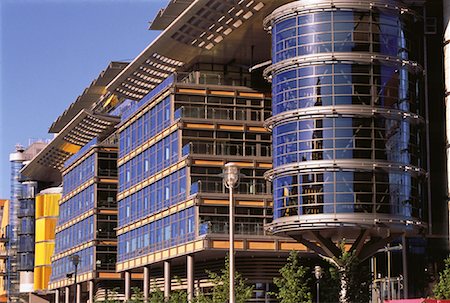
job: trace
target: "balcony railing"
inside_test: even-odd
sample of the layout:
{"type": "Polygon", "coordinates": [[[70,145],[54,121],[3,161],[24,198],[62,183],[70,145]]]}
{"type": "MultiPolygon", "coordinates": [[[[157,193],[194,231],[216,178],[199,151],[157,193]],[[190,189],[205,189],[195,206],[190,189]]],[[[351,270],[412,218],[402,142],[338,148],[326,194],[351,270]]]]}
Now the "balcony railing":
{"type": "Polygon", "coordinates": [[[115,271],[116,267],[116,263],[97,263],[96,265],[96,269],[98,270],[102,270],[115,271]]]}
{"type": "Polygon", "coordinates": [[[262,122],[270,116],[270,112],[268,111],[248,109],[224,108],[198,107],[180,107],[175,113],[175,120],[182,117],[189,118],[205,119],[218,120],[225,120],[248,121],[253,121],[262,122]]]}
{"type": "MultiPolygon", "coordinates": [[[[210,181],[200,180],[191,184],[191,189],[190,194],[202,193],[228,193],[228,189],[224,185],[222,181],[210,181]]],[[[271,187],[266,185],[265,183],[258,183],[241,181],[237,187],[235,194],[260,195],[271,194],[271,187]]]]}
{"type": "Polygon", "coordinates": [[[97,239],[116,239],[117,237],[116,232],[114,231],[97,231],[97,239]]]}
{"type": "Polygon", "coordinates": [[[115,201],[99,200],[97,202],[97,207],[102,208],[110,208],[114,209],[117,208],[117,202],[115,201]]]}
{"type": "Polygon", "coordinates": [[[101,177],[117,177],[118,175],[117,169],[105,169],[99,168],[98,171],[98,176],[101,177]]]}
{"type": "Polygon", "coordinates": [[[228,156],[261,157],[271,157],[271,150],[270,146],[263,146],[251,145],[247,143],[243,144],[234,144],[222,142],[191,142],[183,147],[182,151],[182,155],[185,156],[189,154],[209,155],[222,156],[228,156]]]}
{"type": "MultiPolygon", "coordinates": [[[[216,221],[208,221],[200,224],[199,229],[199,235],[212,234],[229,234],[229,226],[228,222],[216,221]]],[[[242,235],[265,235],[264,227],[264,223],[255,223],[253,222],[247,223],[241,222],[243,223],[235,223],[235,233],[242,235]]]]}

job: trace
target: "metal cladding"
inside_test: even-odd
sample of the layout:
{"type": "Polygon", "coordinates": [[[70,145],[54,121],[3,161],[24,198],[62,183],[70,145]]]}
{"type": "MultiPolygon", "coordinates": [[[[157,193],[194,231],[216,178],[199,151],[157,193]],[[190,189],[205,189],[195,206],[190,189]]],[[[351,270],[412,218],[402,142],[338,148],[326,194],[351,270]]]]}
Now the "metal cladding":
{"type": "Polygon", "coordinates": [[[265,28],[272,33],[272,65],[266,69],[265,76],[272,81],[273,115],[265,124],[273,131],[273,169],[265,175],[273,180],[274,208],[274,220],[271,226],[274,233],[300,234],[306,231],[335,229],[350,230],[375,226],[394,232],[415,232],[424,226],[422,218],[425,195],[426,161],[423,156],[424,130],[424,103],[421,99],[422,67],[415,62],[420,56],[420,41],[412,32],[419,17],[396,1],[316,1],[305,0],[290,3],[280,7],[265,19],[265,28]]]}

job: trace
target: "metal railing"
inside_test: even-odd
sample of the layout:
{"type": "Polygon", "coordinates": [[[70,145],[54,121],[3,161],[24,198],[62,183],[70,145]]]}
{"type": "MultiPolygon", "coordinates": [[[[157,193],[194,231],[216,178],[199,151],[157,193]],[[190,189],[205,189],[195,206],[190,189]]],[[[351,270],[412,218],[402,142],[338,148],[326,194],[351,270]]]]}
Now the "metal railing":
{"type": "MultiPolygon", "coordinates": [[[[216,221],[208,221],[200,224],[199,229],[199,235],[212,234],[229,234],[229,226],[228,222],[216,221]]],[[[264,227],[264,223],[249,223],[239,222],[235,224],[235,233],[242,235],[265,235],[264,227]]]]}
{"type": "Polygon", "coordinates": [[[386,300],[392,300],[399,299],[403,298],[403,277],[400,275],[399,277],[385,278],[381,278],[373,280],[372,289],[372,303],[382,303],[386,300]]]}
{"type": "Polygon", "coordinates": [[[175,119],[183,117],[190,118],[204,119],[221,120],[253,121],[263,122],[267,118],[271,116],[269,111],[247,109],[227,108],[196,107],[185,107],[183,106],[178,109],[175,114],[175,119]]]}
{"type": "Polygon", "coordinates": [[[106,208],[117,208],[117,201],[98,200],[97,203],[97,207],[106,208]]]}
{"type": "Polygon", "coordinates": [[[114,231],[97,231],[97,235],[96,238],[99,239],[116,239],[117,237],[116,232],[114,231]]]}
{"type": "MultiPolygon", "coordinates": [[[[191,194],[202,193],[229,193],[222,181],[213,181],[199,180],[191,184],[191,194]]],[[[238,185],[236,189],[236,194],[260,195],[269,194],[271,193],[271,187],[266,185],[266,183],[262,183],[248,182],[241,181],[238,185]]]]}
{"type": "Polygon", "coordinates": [[[99,168],[98,171],[98,176],[101,177],[117,177],[118,175],[118,170],[116,169],[105,169],[99,168]]]}
{"type": "Polygon", "coordinates": [[[96,269],[99,270],[108,270],[115,271],[116,267],[116,263],[97,263],[96,265],[96,269]]]}
{"type": "Polygon", "coordinates": [[[260,146],[255,145],[251,145],[247,143],[239,144],[234,144],[222,142],[192,142],[185,145],[182,150],[182,156],[189,154],[213,155],[218,156],[249,156],[254,157],[258,156],[263,157],[271,157],[271,147],[262,145],[260,146]]]}

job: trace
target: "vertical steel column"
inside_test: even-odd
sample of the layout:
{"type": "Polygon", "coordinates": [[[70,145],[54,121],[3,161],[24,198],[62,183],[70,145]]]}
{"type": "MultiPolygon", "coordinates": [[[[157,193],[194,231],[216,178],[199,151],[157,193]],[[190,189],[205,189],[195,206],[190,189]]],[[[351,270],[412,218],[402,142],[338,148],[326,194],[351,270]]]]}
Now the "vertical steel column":
{"type": "Polygon", "coordinates": [[[70,301],[70,288],[66,286],[65,289],[65,303],[69,303],[70,301]]]}
{"type": "Polygon", "coordinates": [[[194,298],[194,278],[195,280],[194,273],[194,258],[192,255],[188,255],[187,258],[187,288],[188,302],[192,302],[192,301],[194,298]]]}
{"type": "Polygon", "coordinates": [[[403,283],[404,299],[408,299],[408,291],[409,293],[408,286],[408,273],[407,254],[407,240],[405,234],[403,234],[402,237],[402,255],[403,275],[403,283]]]}
{"type": "Polygon", "coordinates": [[[94,282],[92,281],[87,282],[89,283],[89,303],[94,303],[94,282]]]}
{"type": "Polygon", "coordinates": [[[229,274],[230,278],[229,299],[229,303],[235,303],[235,291],[234,287],[235,275],[235,267],[234,244],[234,213],[233,192],[233,188],[231,185],[229,188],[229,242],[230,240],[229,249],[229,274]]]}
{"type": "MultiPolygon", "coordinates": [[[[443,1],[444,19],[444,62],[445,84],[445,93],[446,127],[446,144],[447,166],[447,199],[450,199],[450,1],[443,1]]],[[[449,219],[449,234],[450,232],[450,217],[449,219]]],[[[450,202],[449,204],[449,216],[450,214],[450,202]]],[[[450,238],[449,240],[449,248],[450,246],[450,238]]]]}
{"type": "Polygon", "coordinates": [[[130,297],[131,285],[131,273],[129,271],[125,271],[125,288],[124,292],[125,296],[125,301],[126,301],[130,300],[131,296],[130,297]]]}
{"type": "Polygon", "coordinates": [[[76,286],[76,303],[80,303],[81,301],[81,283],[78,283],[76,286]]]}
{"type": "Polygon", "coordinates": [[[164,296],[165,300],[168,300],[170,296],[171,288],[171,265],[170,261],[164,261],[164,296]]]}
{"type": "Polygon", "coordinates": [[[143,290],[144,302],[147,302],[149,297],[149,290],[150,292],[149,285],[150,281],[149,277],[150,271],[148,266],[144,266],[143,273],[143,290]]]}

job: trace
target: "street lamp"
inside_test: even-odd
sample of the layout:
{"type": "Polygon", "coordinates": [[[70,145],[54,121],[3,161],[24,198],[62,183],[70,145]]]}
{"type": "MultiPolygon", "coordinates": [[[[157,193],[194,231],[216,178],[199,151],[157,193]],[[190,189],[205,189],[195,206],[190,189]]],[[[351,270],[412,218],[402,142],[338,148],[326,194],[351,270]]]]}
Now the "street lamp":
{"type": "Polygon", "coordinates": [[[235,292],[234,288],[235,272],[234,244],[234,216],[233,193],[233,188],[237,186],[239,179],[239,169],[235,163],[228,163],[224,165],[223,176],[223,182],[225,187],[229,189],[229,253],[229,275],[230,279],[229,284],[229,303],[235,303],[235,292]]]}
{"type": "Polygon", "coordinates": [[[77,271],[78,265],[80,261],[80,259],[79,255],[75,254],[74,254],[69,257],[69,258],[74,266],[75,267],[74,274],[74,298],[73,303],[77,303],[77,271]]]}
{"type": "Polygon", "coordinates": [[[320,291],[319,284],[320,280],[322,277],[322,270],[321,266],[318,266],[318,265],[314,267],[314,272],[316,280],[316,284],[317,298],[317,303],[319,303],[319,296],[320,298],[319,289],[320,291]]]}

